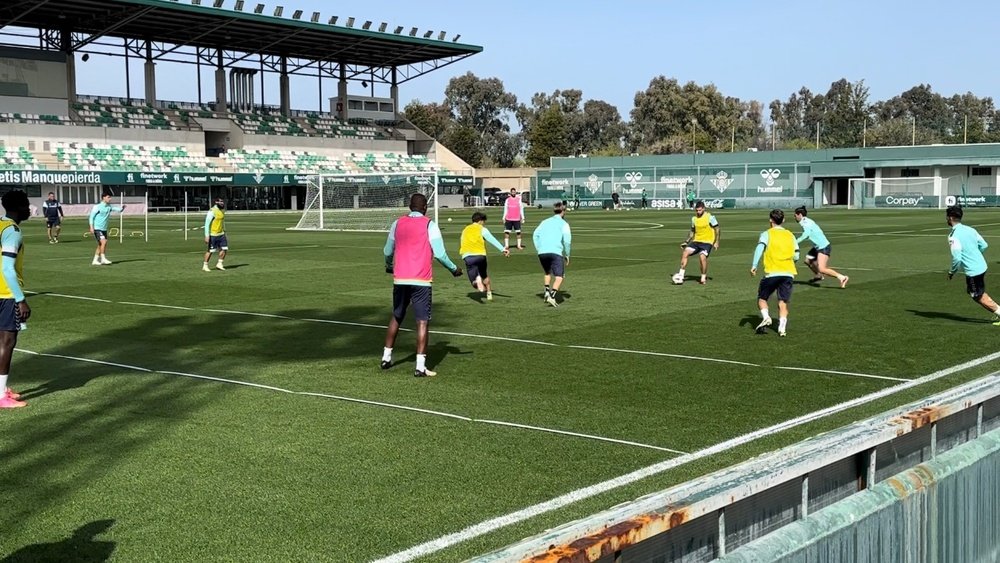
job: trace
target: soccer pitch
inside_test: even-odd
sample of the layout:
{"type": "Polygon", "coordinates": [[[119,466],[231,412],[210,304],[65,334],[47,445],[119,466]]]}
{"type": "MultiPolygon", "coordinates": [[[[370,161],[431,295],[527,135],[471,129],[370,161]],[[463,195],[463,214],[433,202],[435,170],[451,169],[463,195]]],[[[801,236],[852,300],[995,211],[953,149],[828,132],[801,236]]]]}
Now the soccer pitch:
{"type": "MultiPolygon", "coordinates": [[[[673,211],[579,212],[567,214],[575,238],[560,308],[543,305],[540,267],[530,244],[530,231],[551,212],[529,209],[525,250],[489,258],[496,300],[488,303],[437,265],[428,365],[440,373],[435,379],[413,378],[414,333],[403,332],[396,346],[396,367],[383,373],[378,366],[391,305],[391,278],[383,272],[384,234],[288,232],[297,214],[228,215],[229,271],[201,272],[201,228],[185,242],[180,215],[150,216],[149,243],[130,236],[109,243],[110,266],[90,266],[94,245],[81,218],[66,220],[60,245],[48,245],[40,219],[25,222],[25,276],[33,315],[20,337],[9,383],[30,403],[27,408],[0,412],[0,487],[6,498],[0,514],[0,558],[112,554],[115,560],[369,561],[399,555],[391,560],[460,561],[559,524],[715,470],[994,371],[999,329],[967,295],[961,275],[949,282],[944,211],[813,211],[834,246],[831,265],[852,277],[844,291],[832,279],[813,287],[803,264],[793,294],[787,338],[755,334],[757,279],[748,275],[757,235],[767,227],[767,210],[720,211],[721,249],[711,256],[709,285],[670,285],[691,214],[673,211]]],[[[969,209],[964,220],[1000,246],[1000,211],[969,209]]],[[[458,260],[458,235],[472,211],[444,211],[441,224],[452,259],[458,260]]],[[[499,209],[490,209],[489,229],[500,235],[499,209]]],[[[141,219],[126,218],[124,233],[143,230],[141,219]]],[[[800,232],[787,209],[790,230],[800,232]]]]}

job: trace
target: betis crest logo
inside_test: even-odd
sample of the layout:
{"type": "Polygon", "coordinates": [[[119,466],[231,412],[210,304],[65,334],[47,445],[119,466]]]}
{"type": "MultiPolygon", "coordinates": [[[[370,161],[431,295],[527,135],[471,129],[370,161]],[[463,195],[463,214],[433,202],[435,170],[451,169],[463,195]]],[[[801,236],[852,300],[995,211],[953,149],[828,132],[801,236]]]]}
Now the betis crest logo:
{"type": "Polygon", "coordinates": [[[593,194],[600,190],[602,184],[598,177],[594,174],[591,174],[587,179],[587,180],[584,184],[590,193],[593,194]]]}
{"type": "Polygon", "coordinates": [[[730,178],[727,172],[720,170],[711,181],[712,185],[716,187],[720,192],[724,192],[734,181],[734,179],[730,178]]]}

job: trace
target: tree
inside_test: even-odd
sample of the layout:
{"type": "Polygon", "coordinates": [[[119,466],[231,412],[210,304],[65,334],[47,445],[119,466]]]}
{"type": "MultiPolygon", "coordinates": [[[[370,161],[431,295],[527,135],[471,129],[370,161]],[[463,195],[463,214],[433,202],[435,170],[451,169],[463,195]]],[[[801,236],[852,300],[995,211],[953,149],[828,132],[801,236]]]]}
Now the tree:
{"type": "Polygon", "coordinates": [[[557,104],[553,104],[538,117],[528,135],[529,148],[526,157],[527,166],[542,167],[549,166],[551,156],[566,156],[571,152],[566,133],[566,120],[561,109],[557,104]]]}
{"type": "Polygon", "coordinates": [[[620,148],[625,128],[618,110],[614,105],[602,100],[589,100],[584,103],[576,145],[584,152],[589,153],[612,147],[620,148]]]}
{"type": "Polygon", "coordinates": [[[509,137],[511,120],[517,109],[517,99],[514,94],[506,92],[502,81],[497,78],[480,79],[474,74],[470,72],[464,75],[452,78],[445,89],[445,101],[444,105],[448,107],[456,125],[464,129],[460,136],[467,146],[469,132],[477,134],[480,157],[487,156],[492,162],[511,161],[507,154],[512,142],[509,137]]]}
{"type": "Polygon", "coordinates": [[[418,100],[412,100],[404,109],[404,115],[412,124],[433,138],[440,141],[445,135],[453,123],[449,109],[442,104],[432,103],[423,104],[418,100]]]}
{"type": "Polygon", "coordinates": [[[869,119],[868,101],[868,89],[862,81],[852,83],[842,78],[832,84],[824,99],[824,114],[821,132],[822,142],[830,146],[841,147],[858,146],[862,145],[862,137],[864,125],[869,119]]]}
{"type": "Polygon", "coordinates": [[[468,164],[474,168],[481,166],[484,155],[480,134],[474,129],[470,127],[462,125],[455,125],[450,129],[443,142],[448,148],[468,164]]]}
{"type": "Polygon", "coordinates": [[[869,129],[867,133],[867,146],[902,146],[914,144],[923,145],[937,143],[941,140],[934,131],[918,125],[914,131],[912,119],[901,117],[882,121],[874,127],[869,129]]]}
{"type": "Polygon", "coordinates": [[[954,118],[953,113],[947,102],[941,95],[934,92],[930,85],[922,84],[912,88],[889,100],[874,104],[872,109],[876,119],[880,123],[898,119],[915,120],[918,128],[929,130],[935,138],[942,139],[949,137],[954,133],[954,118]]]}

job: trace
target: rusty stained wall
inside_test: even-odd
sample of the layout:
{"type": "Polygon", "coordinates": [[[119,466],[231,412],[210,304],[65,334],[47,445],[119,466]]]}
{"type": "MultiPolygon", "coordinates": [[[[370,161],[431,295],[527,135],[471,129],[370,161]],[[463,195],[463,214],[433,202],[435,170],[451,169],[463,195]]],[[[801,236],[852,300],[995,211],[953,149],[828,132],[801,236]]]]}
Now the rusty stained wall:
{"type": "Polygon", "coordinates": [[[888,478],[871,489],[839,502],[730,553],[719,561],[733,563],[775,561],[784,563],[877,561],[881,563],[905,563],[919,561],[934,561],[942,563],[1000,562],[1000,428],[974,441],[958,446],[918,466],[888,478]]]}

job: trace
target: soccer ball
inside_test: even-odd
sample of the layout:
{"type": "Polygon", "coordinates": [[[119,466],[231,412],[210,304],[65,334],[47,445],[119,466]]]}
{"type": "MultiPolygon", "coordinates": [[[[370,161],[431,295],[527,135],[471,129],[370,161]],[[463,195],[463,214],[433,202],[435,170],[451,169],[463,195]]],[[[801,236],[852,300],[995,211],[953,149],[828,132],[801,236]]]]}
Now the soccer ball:
{"type": "Polygon", "coordinates": [[[448,220],[448,222],[452,222],[453,220],[453,218],[449,217],[448,220]]]}
{"type": "Polygon", "coordinates": [[[675,273],[671,278],[672,283],[676,285],[680,285],[683,284],[684,280],[684,276],[678,273],[675,273]]]}

